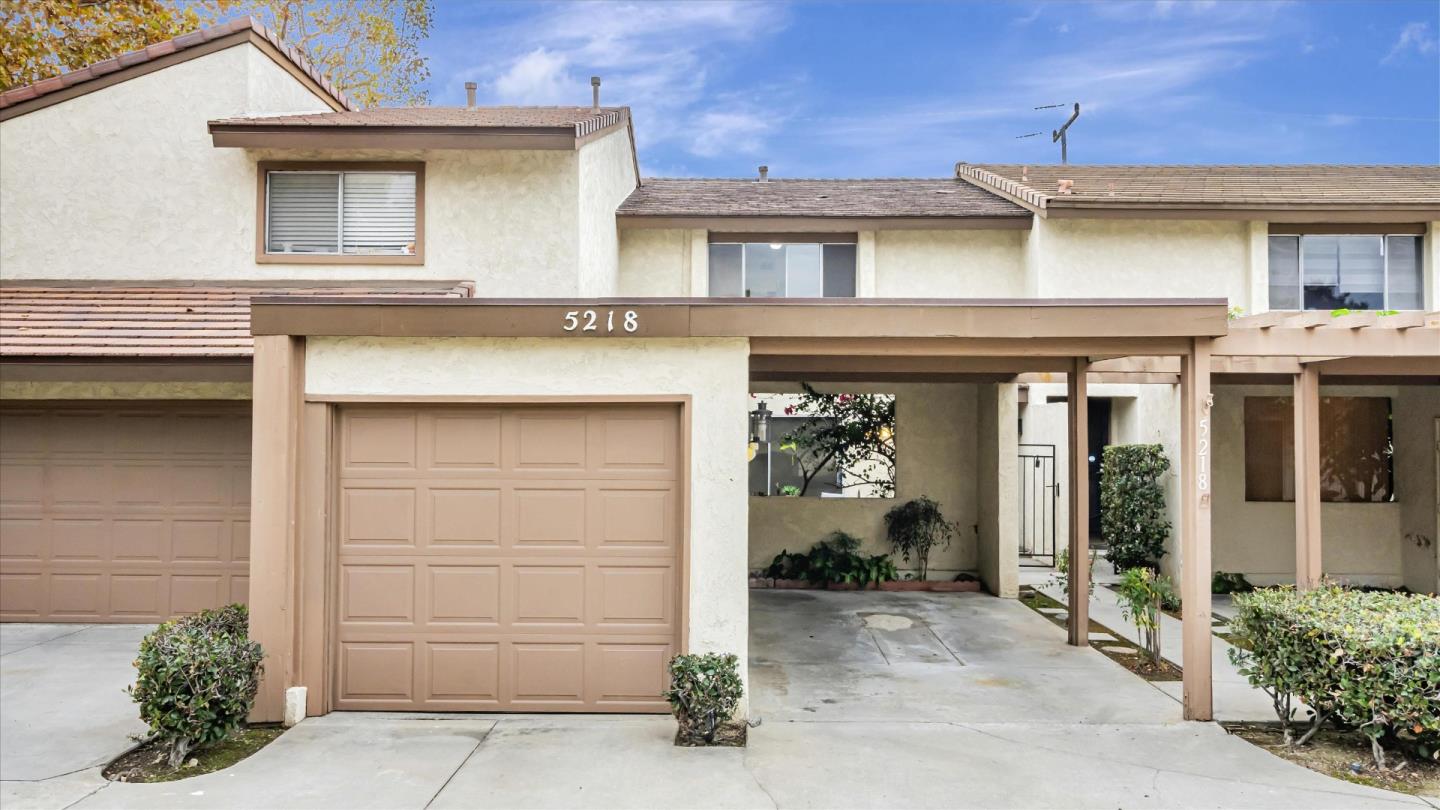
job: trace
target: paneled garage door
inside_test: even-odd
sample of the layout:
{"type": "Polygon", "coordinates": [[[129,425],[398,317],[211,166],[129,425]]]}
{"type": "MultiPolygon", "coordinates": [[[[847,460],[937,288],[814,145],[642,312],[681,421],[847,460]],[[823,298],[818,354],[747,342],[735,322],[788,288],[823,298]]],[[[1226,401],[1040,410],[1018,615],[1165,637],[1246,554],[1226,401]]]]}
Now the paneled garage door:
{"type": "Polygon", "coordinates": [[[352,407],[341,411],[339,450],[336,708],[371,710],[662,712],[666,663],[678,646],[681,538],[678,406],[626,405],[503,407],[352,407]]]}
{"type": "Polygon", "coordinates": [[[0,620],[59,622],[154,622],[235,601],[245,602],[248,596],[250,403],[165,403],[7,404],[0,412],[0,620]]]}

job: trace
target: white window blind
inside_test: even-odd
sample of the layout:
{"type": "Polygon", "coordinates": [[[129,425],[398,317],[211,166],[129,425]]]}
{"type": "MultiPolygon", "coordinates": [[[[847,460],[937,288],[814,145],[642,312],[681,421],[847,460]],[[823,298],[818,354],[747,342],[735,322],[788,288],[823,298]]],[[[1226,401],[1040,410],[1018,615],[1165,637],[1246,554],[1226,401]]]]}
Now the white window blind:
{"type": "Polygon", "coordinates": [[[409,255],[414,253],[416,186],[414,174],[348,172],[343,175],[343,252],[349,254],[409,255]]]}
{"type": "Polygon", "coordinates": [[[267,251],[271,253],[339,253],[338,233],[339,225],[339,175],[334,173],[271,172],[269,176],[269,202],[267,251]]]}
{"type": "Polygon", "coordinates": [[[416,175],[412,172],[284,172],[268,173],[267,253],[278,254],[414,255],[416,251],[416,175]]]}

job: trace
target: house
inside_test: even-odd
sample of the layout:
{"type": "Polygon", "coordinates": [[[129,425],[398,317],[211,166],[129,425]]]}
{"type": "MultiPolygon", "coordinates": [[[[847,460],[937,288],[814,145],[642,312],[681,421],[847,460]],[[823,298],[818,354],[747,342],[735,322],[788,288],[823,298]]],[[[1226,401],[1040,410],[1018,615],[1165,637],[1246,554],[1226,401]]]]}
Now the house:
{"type": "MultiPolygon", "coordinates": [[[[602,105],[597,80],[589,107],[357,109],[274,35],[245,19],[0,95],[0,462],[0,618],[6,621],[147,622],[243,599],[268,657],[257,717],[278,719],[284,689],[304,685],[309,714],[348,710],[660,712],[665,661],[678,650],[746,651],[748,570],[841,528],[880,548],[887,498],[775,498],[750,488],[753,394],[795,395],[801,385],[895,396],[896,500],[930,495],[962,531],[932,566],[941,575],[974,570],[996,596],[1015,596],[1029,503],[1022,493],[1021,445],[1051,445],[1053,473],[1041,511],[1077,555],[1090,544],[1090,435],[1163,444],[1176,470],[1167,483],[1175,533],[1165,562],[1185,586],[1187,660],[1209,660],[1209,575],[1218,569],[1307,586],[1323,575],[1435,592],[1440,434],[1440,315],[1436,315],[1440,172],[1435,166],[1141,167],[957,165],[952,177],[918,180],[680,179],[641,179],[628,108],[602,105]]],[[[1209,667],[1186,667],[1186,716],[1209,717],[1209,667]]],[[[1084,601],[1072,606],[1072,643],[1085,643],[1084,601]]]]}

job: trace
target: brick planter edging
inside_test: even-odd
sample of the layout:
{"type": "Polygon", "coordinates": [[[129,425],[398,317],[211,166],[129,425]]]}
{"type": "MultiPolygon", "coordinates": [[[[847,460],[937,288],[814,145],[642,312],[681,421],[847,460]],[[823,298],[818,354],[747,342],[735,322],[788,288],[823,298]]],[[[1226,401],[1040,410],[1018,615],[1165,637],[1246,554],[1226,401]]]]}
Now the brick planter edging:
{"type": "MultiPolygon", "coordinates": [[[[977,592],[981,590],[981,583],[977,581],[939,581],[894,580],[879,583],[878,590],[894,592],[916,591],[935,592],[977,592]]],[[[862,590],[858,583],[832,583],[828,586],[813,584],[806,580],[778,579],[762,577],[750,577],[749,587],[753,589],[837,590],[842,591],[862,590]]],[[[872,586],[863,590],[875,590],[872,586]]]]}

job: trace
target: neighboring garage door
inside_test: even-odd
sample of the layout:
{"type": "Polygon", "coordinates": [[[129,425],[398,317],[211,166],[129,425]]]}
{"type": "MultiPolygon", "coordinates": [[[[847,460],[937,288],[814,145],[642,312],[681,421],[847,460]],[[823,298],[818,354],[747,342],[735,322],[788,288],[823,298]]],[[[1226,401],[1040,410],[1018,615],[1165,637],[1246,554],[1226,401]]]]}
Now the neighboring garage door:
{"type": "Polygon", "coordinates": [[[0,411],[0,620],[46,622],[153,622],[248,598],[250,403],[187,403],[159,401],[142,403],[6,403],[0,411]]]}
{"type": "Polygon", "coordinates": [[[678,406],[629,405],[486,407],[473,406],[357,407],[343,410],[340,419],[338,618],[335,708],[368,710],[662,712],[666,665],[678,646],[681,538],[678,406]]]}

